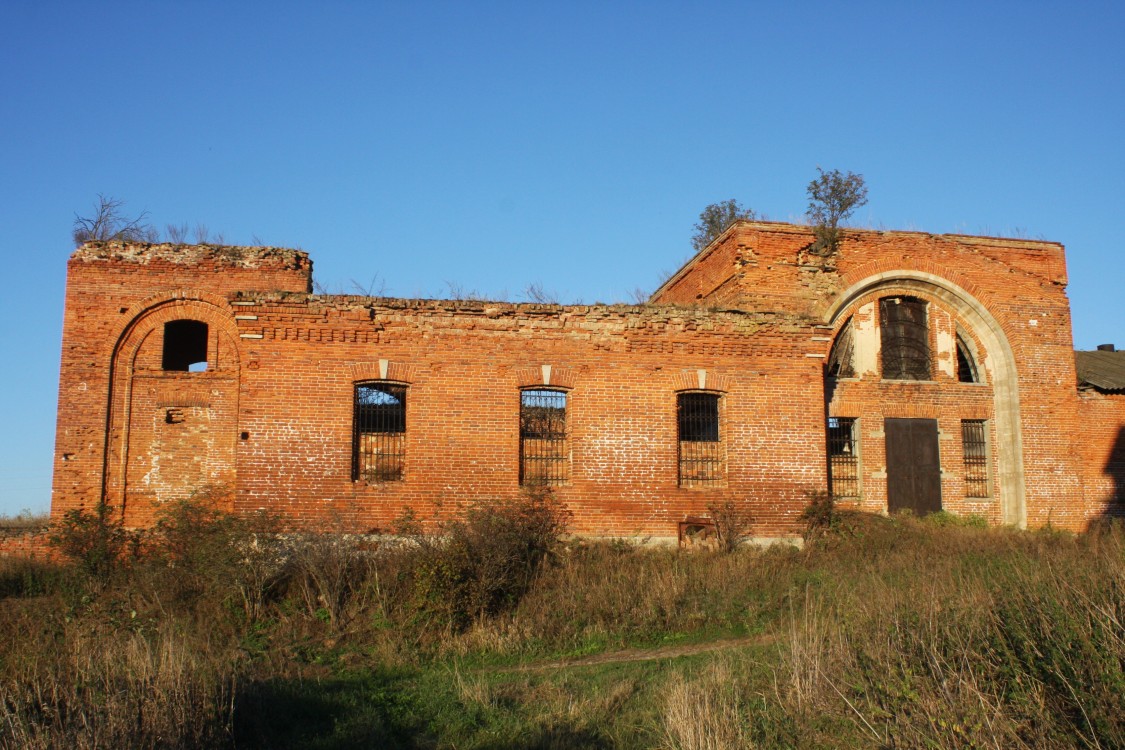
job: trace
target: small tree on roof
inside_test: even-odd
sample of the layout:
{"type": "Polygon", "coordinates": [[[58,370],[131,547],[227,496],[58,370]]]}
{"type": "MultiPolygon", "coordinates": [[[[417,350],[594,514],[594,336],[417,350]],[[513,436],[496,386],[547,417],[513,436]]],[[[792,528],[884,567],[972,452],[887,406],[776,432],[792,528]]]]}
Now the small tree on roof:
{"type": "Polygon", "coordinates": [[[811,250],[815,254],[825,256],[837,251],[839,238],[839,223],[850,217],[855,209],[867,203],[867,190],[863,176],[849,172],[842,174],[838,169],[827,173],[817,166],[819,177],[810,182],[807,189],[809,200],[808,215],[814,226],[814,232],[817,238],[811,250]]]}
{"type": "Polygon", "coordinates": [[[691,240],[693,249],[697,252],[706,247],[733,223],[739,219],[755,219],[755,212],[751,209],[742,206],[733,198],[726,201],[708,205],[700,214],[699,221],[694,227],[696,231],[691,240]]]}

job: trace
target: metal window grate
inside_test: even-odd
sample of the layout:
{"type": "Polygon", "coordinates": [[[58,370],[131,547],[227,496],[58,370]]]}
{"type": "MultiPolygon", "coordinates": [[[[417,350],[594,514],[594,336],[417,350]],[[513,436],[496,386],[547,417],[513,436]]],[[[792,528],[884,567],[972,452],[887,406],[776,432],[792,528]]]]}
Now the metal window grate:
{"type": "Polygon", "coordinates": [[[858,446],[856,438],[856,418],[829,417],[828,421],[829,489],[832,496],[844,498],[859,498],[860,482],[859,475],[858,446]]]}
{"type": "Polygon", "coordinates": [[[679,484],[684,487],[707,486],[721,482],[724,476],[723,453],[719,427],[719,398],[718,394],[698,393],[682,393],[677,395],[678,434],[679,440],[679,484]]]}
{"type": "Polygon", "coordinates": [[[983,420],[963,420],[961,424],[962,428],[962,445],[963,453],[965,497],[976,498],[988,497],[987,423],[983,420]]]}
{"type": "Polygon", "coordinates": [[[355,391],[353,447],[353,480],[365,480],[371,482],[397,481],[402,479],[404,470],[406,421],[405,416],[406,386],[381,383],[356,384],[355,391]]]}
{"type": "Polygon", "coordinates": [[[880,300],[880,318],[883,379],[931,380],[930,351],[927,318],[927,305],[925,301],[908,297],[893,297],[880,300]]]}
{"type": "Polygon", "coordinates": [[[521,391],[520,426],[520,480],[522,484],[543,484],[552,486],[565,484],[569,479],[570,464],[566,433],[566,406],[567,394],[561,391],[533,389],[521,391]]]}

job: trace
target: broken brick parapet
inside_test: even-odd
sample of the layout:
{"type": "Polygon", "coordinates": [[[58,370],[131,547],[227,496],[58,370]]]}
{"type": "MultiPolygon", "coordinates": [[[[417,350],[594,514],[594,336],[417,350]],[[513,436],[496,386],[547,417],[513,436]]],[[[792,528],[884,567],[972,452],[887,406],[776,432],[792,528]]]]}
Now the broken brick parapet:
{"type": "Polygon", "coordinates": [[[142,243],[109,240],[85,242],[71,256],[75,261],[88,262],[107,261],[117,263],[150,265],[164,263],[181,266],[186,265],[198,268],[208,266],[253,269],[275,268],[286,270],[311,270],[311,262],[306,252],[292,249],[263,246],[233,246],[200,244],[142,243]]]}

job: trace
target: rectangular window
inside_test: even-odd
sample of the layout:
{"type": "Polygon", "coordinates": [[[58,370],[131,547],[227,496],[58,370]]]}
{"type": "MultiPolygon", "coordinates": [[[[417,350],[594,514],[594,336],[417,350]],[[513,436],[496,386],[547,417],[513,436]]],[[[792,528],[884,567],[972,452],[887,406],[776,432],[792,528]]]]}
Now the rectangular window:
{"type": "Polygon", "coordinates": [[[858,498],[860,494],[859,462],[856,419],[845,417],[828,417],[829,491],[836,498],[858,498]]]}
{"type": "Polygon", "coordinates": [[[965,498],[989,498],[987,444],[987,422],[983,420],[963,420],[961,424],[962,428],[962,445],[963,453],[965,498]]]}
{"type": "Polygon", "coordinates": [[[166,371],[198,372],[207,370],[208,325],[204,322],[187,319],[165,322],[164,327],[162,358],[162,369],[166,371]]]}
{"type": "Polygon", "coordinates": [[[405,452],[406,422],[405,415],[406,386],[383,383],[364,383],[355,385],[353,445],[353,480],[364,480],[370,482],[396,481],[403,479],[405,452]]]}
{"type": "Polygon", "coordinates": [[[679,454],[679,486],[684,487],[706,487],[721,483],[724,477],[724,465],[723,448],[720,437],[719,412],[719,395],[707,393],[682,393],[677,395],[677,411],[679,454]]]}
{"type": "Polygon", "coordinates": [[[565,484],[569,479],[570,464],[566,428],[566,392],[546,389],[521,390],[520,423],[520,484],[534,484],[554,486],[565,484]]]}
{"type": "Polygon", "coordinates": [[[927,314],[927,302],[909,297],[892,297],[880,299],[881,359],[884,379],[916,380],[927,381],[931,379],[931,363],[927,314]]]}

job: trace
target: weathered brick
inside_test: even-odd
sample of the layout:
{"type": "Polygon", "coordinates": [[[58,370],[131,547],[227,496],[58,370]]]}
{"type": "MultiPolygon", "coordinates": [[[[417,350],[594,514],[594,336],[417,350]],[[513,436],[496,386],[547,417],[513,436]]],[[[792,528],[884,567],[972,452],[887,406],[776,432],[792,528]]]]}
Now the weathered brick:
{"type": "Polygon", "coordinates": [[[809,228],[745,221],[732,228],[664,285],[648,306],[568,306],[470,301],[407,300],[310,294],[311,264],[302,251],[94,243],[81,247],[69,261],[52,515],[95,503],[102,494],[129,525],[147,525],[162,505],[205,490],[235,511],[274,510],[298,526],[385,530],[409,507],[424,516],[453,511],[469,502],[518,496],[520,388],[540,386],[567,390],[568,482],[555,491],[573,512],[576,531],[674,537],[679,520],[731,499],[750,508],[759,537],[796,534],[808,492],[826,489],[826,416],[859,418],[863,508],[883,511],[887,506],[882,419],[911,415],[939,421],[943,507],[992,519],[1079,528],[1109,507],[1115,483],[1104,468],[1125,424],[1125,398],[1076,393],[1063,247],[1055,243],[895,232],[847,231],[836,257],[809,256],[809,228]],[[934,379],[926,382],[883,381],[876,370],[836,384],[826,403],[824,364],[840,326],[853,317],[873,336],[878,299],[903,294],[928,302],[934,379]],[[407,385],[403,480],[369,484],[352,478],[354,384],[379,379],[407,385]],[[702,389],[720,393],[723,480],[707,488],[679,487],[676,393],[702,389]],[[184,318],[208,323],[206,372],[168,372],[162,368],[164,324],[184,318]],[[960,437],[960,419],[989,420],[992,497],[965,499],[960,437]],[[957,383],[952,345],[958,331],[972,340],[986,383],[957,383]]]}

